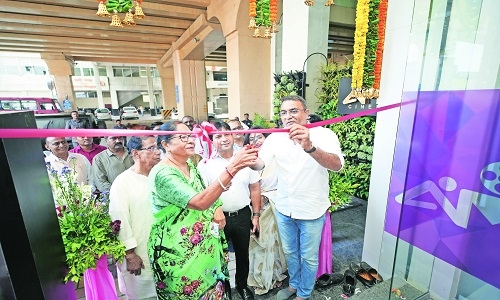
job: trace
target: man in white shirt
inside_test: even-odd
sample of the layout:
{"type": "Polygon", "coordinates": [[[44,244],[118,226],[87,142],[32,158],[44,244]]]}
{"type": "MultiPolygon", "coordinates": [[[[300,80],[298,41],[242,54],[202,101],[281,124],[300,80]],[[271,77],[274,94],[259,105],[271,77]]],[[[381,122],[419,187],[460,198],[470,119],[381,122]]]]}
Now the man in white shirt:
{"type": "Polygon", "coordinates": [[[78,184],[84,184],[92,186],[93,175],[91,165],[87,158],[80,154],[76,153],[69,153],[69,146],[65,137],[47,137],[46,139],[45,148],[51,152],[45,159],[46,163],[50,163],[52,168],[60,174],[63,168],[67,166],[70,170],[74,170],[76,175],[75,179],[78,184]]]}
{"type": "Polygon", "coordinates": [[[118,175],[111,185],[109,213],[112,220],[121,220],[121,227],[118,238],[126,246],[126,256],[122,263],[117,262],[117,270],[119,290],[131,300],[157,299],[154,280],[147,253],[147,243],[153,218],[150,201],[148,199],[148,176],[150,171],[160,160],[160,151],[156,144],[154,136],[148,136],[138,137],[134,136],[129,139],[128,144],[134,163],[130,168],[118,175]]]}
{"type": "MultiPolygon", "coordinates": [[[[234,150],[237,151],[243,147],[244,141],[244,134],[240,133],[235,133],[233,134],[234,142],[234,150]]],[[[230,130],[244,130],[244,128],[239,120],[233,119],[228,122],[229,127],[230,125],[230,130]]],[[[245,128],[248,129],[248,128],[249,127],[245,128]]]]}
{"type": "Polygon", "coordinates": [[[316,274],[318,267],[318,254],[321,237],[321,229],[324,223],[326,210],[330,207],[329,194],[329,179],[328,170],[339,171],[344,163],[339,141],[334,132],[326,128],[318,127],[309,129],[306,127],[309,111],[303,98],[299,96],[286,96],[282,100],[280,115],[283,126],[290,132],[280,132],[269,135],[259,151],[259,157],[267,164],[275,157],[278,180],[277,192],[275,201],[277,212],[278,225],[288,268],[290,278],[288,287],[279,291],[276,299],[285,300],[296,294],[296,299],[306,299],[310,298],[315,282],[316,274]]]}
{"type": "Polygon", "coordinates": [[[223,133],[217,133],[212,136],[214,146],[218,151],[218,155],[214,158],[205,161],[201,161],[198,165],[198,169],[207,185],[217,180],[223,186],[218,176],[225,170],[232,178],[230,185],[222,188],[226,190],[219,196],[223,203],[222,207],[226,220],[226,225],[224,231],[227,240],[232,242],[235,254],[236,262],[236,271],[235,278],[236,288],[243,300],[254,299],[254,295],[248,287],[247,283],[249,271],[249,253],[250,231],[254,232],[259,229],[260,205],[260,177],[257,171],[247,168],[240,170],[234,177],[227,168],[235,153],[233,149],[234,139],[231,133],[229,125],[223,122],[215,122],[214,126],[223,133]],[[249,204],[253,205],[251,211],[249,204]]]}

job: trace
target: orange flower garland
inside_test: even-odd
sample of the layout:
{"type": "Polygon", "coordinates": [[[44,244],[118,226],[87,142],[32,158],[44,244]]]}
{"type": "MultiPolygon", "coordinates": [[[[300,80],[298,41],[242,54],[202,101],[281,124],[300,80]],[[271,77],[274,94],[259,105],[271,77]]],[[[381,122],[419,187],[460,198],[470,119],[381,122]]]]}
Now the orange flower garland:
{"type": "Polygon", "coordinates": [[[376,58],[374,66],[374,83],[373,87],[377,92],[380,88],[381,71],[382,65],[382,59],[384,47],[385,36],[386,22],[387,16],[388,0],[381,0],[379,7],[379,15],[378,32],[379,40],[377,45],[376,58]]]}
{"type": "Polygon", "coordinates": [[[257,15],[256,9],[257,5],[256,4],[256,0],[249,0],[249,12],[250,22],[248,28],[249,29],[253,29],[257,28],[255,20],[255,18],[257,15]]]}
{"type": "Polygon", "coordinates": [[[277,21],[278,7],[277,0],[270,0],[270,16],[271,28],[271,32],[274,33],[278,32],[277,27],[277,21]]]}

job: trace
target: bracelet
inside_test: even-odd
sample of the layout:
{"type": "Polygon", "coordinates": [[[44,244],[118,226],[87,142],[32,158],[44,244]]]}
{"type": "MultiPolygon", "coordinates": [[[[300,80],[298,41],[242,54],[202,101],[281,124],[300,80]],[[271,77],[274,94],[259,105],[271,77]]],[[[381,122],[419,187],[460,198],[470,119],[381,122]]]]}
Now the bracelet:
{"type": "Polygon", "coordinates": [[[225,170],[227,173],[231,178],[232,180],[234,177],[234,175],[229,171],[227,167],[225,167],[225,170]]]}
{"type": "Polygon", "coordinates": [[[304,149],[305,152],[310,154],[311,153],[312,153],[318,149],[314,146],[312,146],[312,148],[308,150],[306,150],[304,149]]]}
{"type": "Polygon", "coordinates": [[[253,217],[260,217],[261,215],[260,211],[259,213],[253,213],[253,217]]]}
{"type": "Polygon", "coordinates": [[[220,179],[220,175],[218,178],[218,181],[223,190],[226,191],[229,189],[229,184],[227,187],[223,185],[221,180],[220,179]]]}

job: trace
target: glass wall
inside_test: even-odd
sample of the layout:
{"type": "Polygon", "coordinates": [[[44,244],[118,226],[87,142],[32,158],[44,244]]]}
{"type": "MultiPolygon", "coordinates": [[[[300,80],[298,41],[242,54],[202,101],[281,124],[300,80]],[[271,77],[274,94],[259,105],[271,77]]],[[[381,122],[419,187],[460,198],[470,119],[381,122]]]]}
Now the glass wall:
{"type": "Polygon", "coordinates": [[[474,0],[466,1],[438,0],[414,1],[413,7],[401,109],[387,205],[382,252],[394,254],[390,298],[416,299],[423,296],[435,299],[500,299],[500,276],[497,269],[500,264],[500,257],[497,253],[500,246],[500,121],[500,39],[494,38],[500,31],[500,23],[497,16],[500,9],[500,0],[474,0]],[[395,237],[395,243],[387,242],[395,237]]]}

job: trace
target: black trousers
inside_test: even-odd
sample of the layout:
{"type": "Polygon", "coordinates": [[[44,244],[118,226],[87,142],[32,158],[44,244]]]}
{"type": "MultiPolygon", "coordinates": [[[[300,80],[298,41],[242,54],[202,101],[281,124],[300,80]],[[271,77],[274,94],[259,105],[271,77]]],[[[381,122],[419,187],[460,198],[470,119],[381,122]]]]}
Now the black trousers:
{"type": "Polygon", "coordinates": [[[232,242],[236,259],[236,267],[235,282],[237,287],[242,288],[247,287],[247,280],[249,272],[249,244],[250,238],[251,210],[248,206],[238,211],[237,215],[229,214],[225,211],[226,225],[224,228],[224,232],[227,240],[232,242]]]}

